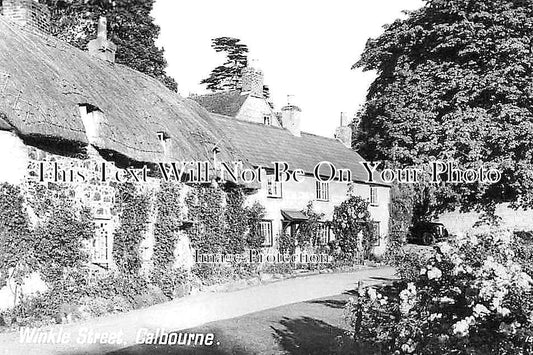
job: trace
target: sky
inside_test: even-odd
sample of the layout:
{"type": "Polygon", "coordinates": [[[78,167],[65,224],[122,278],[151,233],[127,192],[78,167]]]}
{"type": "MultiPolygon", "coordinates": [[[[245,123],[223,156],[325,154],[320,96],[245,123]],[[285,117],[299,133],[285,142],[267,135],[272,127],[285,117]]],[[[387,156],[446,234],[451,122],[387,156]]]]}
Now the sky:
{"type": "Polygon", "coordinates": [[[206,93],[205,85],[199,85],[200,81],[209,76],[211,70],[225,61],[224,55],[211,49],[211,39],[224,36],[239,38],[249,49],[249,59],[253,59],[254,66],[263,70],[276,110],[287,104],[287,95],[291,95],[291,103],[298,105],[302,110],[302,131],[332,137],[339,122],[341,112],[355,113],[364,102],[367,90],[376,73],[350,69],[358,59],[368,39],[379,36],[383,30],[382,26],[404,16],[402,10],[415,10],[423,5],[423,0],[262,0],[198,0],[190,1],[168,0],[156,0],[152,14],[161,31],[157,44],[165,49],[165,56],[168,63],[167,73],[177,80],[180,94],[186,97],[193,93],[199,94],[206,93]]]}

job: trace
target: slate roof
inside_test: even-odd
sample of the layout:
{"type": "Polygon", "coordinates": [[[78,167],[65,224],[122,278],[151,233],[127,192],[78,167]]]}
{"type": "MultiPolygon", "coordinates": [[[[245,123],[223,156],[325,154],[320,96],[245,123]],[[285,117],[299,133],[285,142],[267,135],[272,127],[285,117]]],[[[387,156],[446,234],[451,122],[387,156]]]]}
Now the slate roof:
{"type": "MultiPolygon", "coordinates": [[[[293,136],[287,129],[234,119],[220,115],[213,115],[217,126],[226,133],[230,140],[230,144],[244,154],[247,163],[254,166],[273,167],[272,162],[283,161],[289,163],[289,169],[302,169],[308,174],[312,174],[316,165],[322,161],[327,161],[333,163],[337,169],[350,169],[352,173],[352,181],[367,183],[368,177],[366,169],[359,163],[365,161],[357,152],[344,146],[341,142],[335,139],[302,132],[300,137],[293,136]]],[[[378,185],[391,186],[383,182],[376,181],[378,185]]]]}
{"type": "Polygon", "coordinates": [[[223,91],[210,94],[200,95],[194,95],[189,98],[198,103],[208,111],[212,113],[232,117],[236,116],[249,95],[248,93],[242,95],[240,90],[231,90],[229,91],[223,91]]]}
{"type": "Polygon", "coordinates": [[[0,113],[6,122],[0,123],[0,127],[11,127],[20,136],[41,139],[57,139],[87,145],[88,143],[79,108],[79,104],[88,104],[101,110],[105,119],[98,141],[93,144],[99,149],[114,151],[139,162],[156,162],[168,160],[210,160],[213,156],[211,150],[216,143],[222,147],[224,159],[238,159],[240,155],[230,146],[226,146],[224,132],[216,127],[210,114],[196,102],[186,99],[171,91],[155,79],[122,65],[101,60],[50,35],[39,34],[11,23],[0,15],[0,113]],[[171,136],[171,148],[166,153],[157,135],[161,130],[171,136]]]}

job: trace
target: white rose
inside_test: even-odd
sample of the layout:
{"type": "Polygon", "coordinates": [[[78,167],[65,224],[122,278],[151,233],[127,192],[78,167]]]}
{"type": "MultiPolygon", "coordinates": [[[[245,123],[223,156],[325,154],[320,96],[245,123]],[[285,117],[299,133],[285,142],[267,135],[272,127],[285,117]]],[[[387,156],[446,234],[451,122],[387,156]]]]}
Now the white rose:
{"type": "Polygon", "coordinates": [[[441,270],[435,267],[432,267],[427,273],[428,279],[432,280],[433,279],[438,279],[442,277],[442,273],[441,270]]]}
{"type": "Polygon", "coordinates": [[[480,317],[484,317],[484,316],[489,314],[490,312],[484,305],[480,304],[476,304],[476,306],[474,306],[473,311],[475,315],[475,316],[480,317]]]}

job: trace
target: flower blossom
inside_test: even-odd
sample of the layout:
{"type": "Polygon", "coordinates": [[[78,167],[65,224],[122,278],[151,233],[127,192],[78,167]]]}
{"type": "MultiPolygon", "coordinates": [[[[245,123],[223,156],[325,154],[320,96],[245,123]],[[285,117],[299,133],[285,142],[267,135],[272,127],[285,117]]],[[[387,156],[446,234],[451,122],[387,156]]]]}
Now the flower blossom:
{"type": "Polygon", "coordinates": [[[490,312],[488,308],[481,304],[476,304],[473,309],[474,316],[477,317],[483,317],[489,314],[490,312]]]}
{"type": "Polygon", "coordinates": [[[442,277],[442,273],[441,270],[435,267],[432,267],[427,273],[428,279],[432,280],[433,279],[438,279],[442,277]]]}
{"type": "Polygon", "coordinates": [[[453,331],[453,333],[461,337],[468,335],[470,326],[474,321],[474,318],[470,316],[471,317],[467,317],[464,319],[455,323],[452,327],[453,331]]]}

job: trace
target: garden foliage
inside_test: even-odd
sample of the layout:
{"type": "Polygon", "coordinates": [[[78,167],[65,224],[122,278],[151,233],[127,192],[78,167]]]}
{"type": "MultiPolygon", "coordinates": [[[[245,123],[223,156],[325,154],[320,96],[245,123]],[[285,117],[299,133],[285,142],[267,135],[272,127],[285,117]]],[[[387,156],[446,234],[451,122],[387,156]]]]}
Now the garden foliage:
{"type": "Polygon", "coordinates": [[[519,258],[513,249],[514,235],[507,231],[488,231],[480,234],[461,236],[455,241],[441,243],[435,247],[431,255],[416,272],[416,276],[387,288],[362,290],[359,296],[351,299],[346,309],[360,353],[371,354],[495,354],[530,354],[533,350],[533,314],[532,280],[523,265],[532,261],[519,258]]]}
{"type": "Polygon", "coordinates": [[[335,236],[335,242],[334,247],[338,247],[340,251],[339,258],[351,260],[360,259],[369,255],[375,240],[378,236],[374,236],[371,229],[371,219],[368,207],[368,203],[359,196],[352,196],[335,208],[331,225],[335,236]]]}

